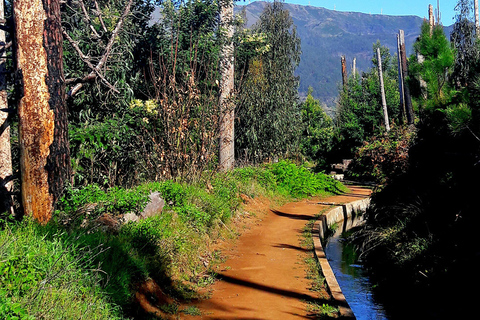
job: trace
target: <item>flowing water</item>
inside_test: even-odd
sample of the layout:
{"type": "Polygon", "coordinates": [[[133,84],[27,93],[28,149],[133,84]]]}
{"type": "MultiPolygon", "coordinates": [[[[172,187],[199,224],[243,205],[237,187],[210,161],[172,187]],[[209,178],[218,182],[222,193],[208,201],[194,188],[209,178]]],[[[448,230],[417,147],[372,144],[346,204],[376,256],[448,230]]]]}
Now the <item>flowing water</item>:
{"type": "Polygon", "coordinates": [[[370,281],[354,250],[352,246],[345,243],[342,238],[340,232],[329,238],[325,248],[325,253],[342,291],[353,312],[358,320],[389,320],[382,305],[376,300],[372,290],[370,281]]]}

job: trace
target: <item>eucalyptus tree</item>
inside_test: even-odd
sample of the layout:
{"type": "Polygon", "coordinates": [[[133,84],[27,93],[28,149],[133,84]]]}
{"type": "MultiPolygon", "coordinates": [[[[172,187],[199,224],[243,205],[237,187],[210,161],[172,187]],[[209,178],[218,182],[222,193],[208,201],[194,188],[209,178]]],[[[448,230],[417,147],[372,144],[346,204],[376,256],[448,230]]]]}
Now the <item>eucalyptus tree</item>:
{"type": "Polygon", "coordinates": [[[300,105],[298,95],[299,78],[294,75],[295,68],[299,65],[301,51],[299,38],[293,20],[281,1],[266,4],[258,22],[253,28],[253,32],[248,37],[247,44],[252,46],[256,53],[246,60],[248,68],[242,67],[246,72],[238,96],[237,128],[235,140],[237,145],[236,152],[238,157],[247,157],[248,160],[256,162],[298,151],[299,140],[301,127],[300,105]]]}
{"type": "Polygon", "coordinates": [[[452,76],[457,89],[465,86],[472,81],[475,74],[475,65],[479,59],[480,53],[475,32],[475,23],[473,22],[472,9],[472,2],[469,0],[459,0],[455,8],[456,13],[455,21],[451,35],[451,41],[455,50],[456,55],[454,68],[452,76]]]}

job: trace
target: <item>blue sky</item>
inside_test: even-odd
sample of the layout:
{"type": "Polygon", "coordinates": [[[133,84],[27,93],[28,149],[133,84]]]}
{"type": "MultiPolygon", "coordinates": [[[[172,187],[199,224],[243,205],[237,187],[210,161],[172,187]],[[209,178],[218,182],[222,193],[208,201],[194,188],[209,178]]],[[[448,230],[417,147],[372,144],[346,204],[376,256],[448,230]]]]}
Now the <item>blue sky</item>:
{"type": "MultiPolygon", "coordinates": [[[[285,2],[289,3],[322,7],[333,10],[344,11],[351,11],[375,14],[396,15],[415,15],[421,17],[428,17],[428,5],[432,4],[436,9],[437,5],[437,0],[373,0],[369,1],[357,0],[286,0],[285,2]]],[[[445,25],[450,25],[454,23],[453,19],[455,15],[454,9],[457,3],[457,0],[440,0],[441,22],[445,25]]],[[[245,4],[249,2],[249,0],[245,0],[245,4]]],[[[241,2],[236,3],[241,4],[241,2]]]]}

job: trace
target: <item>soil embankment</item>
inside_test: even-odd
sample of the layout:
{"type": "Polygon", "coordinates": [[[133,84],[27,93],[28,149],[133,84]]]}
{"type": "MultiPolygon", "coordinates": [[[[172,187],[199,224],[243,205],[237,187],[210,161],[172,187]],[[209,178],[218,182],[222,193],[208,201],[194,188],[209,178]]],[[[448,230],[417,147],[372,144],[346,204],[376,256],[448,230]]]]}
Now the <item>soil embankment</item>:
{"type": "Polygon", "coordinates": [[[181,315],[185,319],[215,319],[219,320],[238,319],[246,320],[251,319],[309,319],[306,301],[315,301],[321,304],[325,302],[321,300],[320,293],[309,290],[310,282],[306,277],[306,266],[303,261],[308,252],[301,246],[302,231],[307,223],[317,214],[329,206],[318,202],[341,204],[368,197],[371,192],[368,188],[351,187],[351,193],[321,199],[311,199],[287,204],[274,210],[270,210],[264,215],[258,217],[258,221],[239,238],[235,243],[223,250],[229,258],[220,266],[219,279],[211,288],[211,298],[193,303],[202,312],[201,316],[181,315]]]}

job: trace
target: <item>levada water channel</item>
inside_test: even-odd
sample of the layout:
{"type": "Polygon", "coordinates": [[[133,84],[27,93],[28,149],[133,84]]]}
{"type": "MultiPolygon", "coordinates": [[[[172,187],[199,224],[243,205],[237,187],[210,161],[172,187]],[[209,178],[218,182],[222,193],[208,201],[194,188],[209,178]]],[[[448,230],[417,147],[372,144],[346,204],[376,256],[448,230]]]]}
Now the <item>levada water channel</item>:
{"type": "MultiPolygon", "coordinates": [[[[372,287],[368,277],[352,245],[347,243],[342,236],[343,231],[348,231],[345,223],[342,228],[342,222],[339,222],[340,227],[337,228],[334,234],[327,238],[327,242],[324,248],[325,254],[334,273],[338,283],[357,320],[387,320],[389,319],[383,306],[376,298],[372,291],[372,287]]],[[[357,217],[353,225],[362,224],[361,217],[357,217]]]]}

